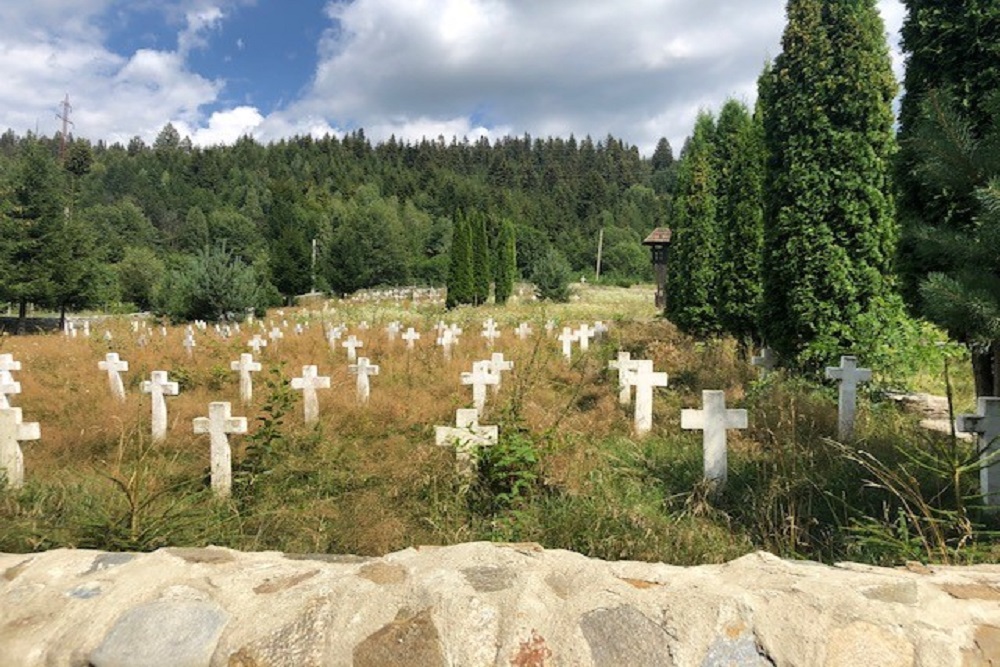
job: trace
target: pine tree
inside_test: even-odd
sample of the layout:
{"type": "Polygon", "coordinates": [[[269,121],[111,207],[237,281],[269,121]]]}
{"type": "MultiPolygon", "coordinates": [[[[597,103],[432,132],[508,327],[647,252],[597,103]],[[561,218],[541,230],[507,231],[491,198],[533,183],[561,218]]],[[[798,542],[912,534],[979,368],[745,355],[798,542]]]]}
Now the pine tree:
{"type": "Polygon", "coordinates": [[[759,340],[757,321],[761,297],[760,271],[763,240],[763,207],[764,155],[761,117],[759,113],[752,117],[746,106],[735,100],[728,100],[720,112],[716,137],[716,150],[718,169],[717,195],[718,203],[717,209],[720,244],[717,272],[718,314],[723,330],[743,343],[759,340]]]}
{"type": "Polygon", "coordinates": [[[682,154],[679,168],[670,261],[668,267],[666,315],[683,331],[697,335],[707,335],[717,332],[719,327],[715,295],[717,255],[719,244],[716,222],[716,183],[714,149],[715,124],[711,114],[704,111],[698,114],[693,133],[682,154]]]}
{"type": "Polygon", "coordinates": [[[478,212],[469,216],[468,221],[472,237],[472,275],[473,283],[472,304],[477,305],[486,304],[489,298],[491,281],[493,273],[490,258],[490,253],[488,237],[486,226],[486,216],[478,212]]]}
{"type": "Polygon", "coordinates": [[[517,270],[516,243],[514,225],[509,219],[505,219],[502,223],[498,240],[495,261],[496,270],[495,289],[495,304],[505,304],[513,292],[517,270]]]}
{"type": "Polygon", "coordinates": [[[471,230],[466,217],[459,211],[454,217],[453,224],[453,231],[447,284],[446,307],[451,308],[461,305],[472,303],[474,287],[473,283],[472,240],[471,230]]]}
{"type": "Polygon", "coordinates": [[[873,0],[789,0],[781,53],[760,87],[768,161],[765,192],[762,330],[769,345],[787,359],[795,359],[801,366],[815,368],[843,352],[857,352],[863,323],[882,318],[881,308],[891,300],[895,230],[889,184],[889,165],[894,149],[892,101],[896,88],[884,35],[884,27],[873,0]]]}

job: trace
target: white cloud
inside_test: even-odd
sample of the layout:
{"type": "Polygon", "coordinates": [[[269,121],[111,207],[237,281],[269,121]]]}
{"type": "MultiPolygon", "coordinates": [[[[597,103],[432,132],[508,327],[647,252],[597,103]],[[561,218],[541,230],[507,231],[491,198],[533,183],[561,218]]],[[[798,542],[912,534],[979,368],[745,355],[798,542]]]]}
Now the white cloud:
{"type": "Polygon", "coordinates": [[[231,144],[244,135],[252,135],[265,119],[255,107],[241,106],[234,109],[212,113],[205,127],[193,128],[186,123],[179,123],[177,129],[182,136],[189,136],[193,144],[199,146],[210,146],[231,144]]]}
{"type": "Polygon", "coordinates": [[[205,33],[218,28],[224,17],[222,9],[216,6],[203,7],[186,12],[186,28],[178,35],[178,52],[184,58],[192,50],[206,47],[208,42],[205,33]]]}

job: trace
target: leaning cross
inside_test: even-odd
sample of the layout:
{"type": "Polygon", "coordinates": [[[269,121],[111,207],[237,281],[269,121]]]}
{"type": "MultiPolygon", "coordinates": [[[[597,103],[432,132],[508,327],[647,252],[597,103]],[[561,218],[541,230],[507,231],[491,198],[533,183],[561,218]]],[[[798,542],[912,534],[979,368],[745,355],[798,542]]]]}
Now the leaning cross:
{"type": "Polygon", "coordinates": [[[302,377],[291,379],[291,389],[303,391],[304,407],[304,421],[309,424],[318,421],[319,410],[316,390],[330,388],[331,381],[329,376],[318,376],[317,365],[305,365],[302,371],[302,377]]]}
{"type": "Polygon", "coordinates": [[[220,497],[227,497],[231,494],[232,476],[231,450],[227,435],[247,433],[247,417],[231,417],[231,406],[230,402],[210,402],[209,407],[209,417],[196,417],[193,421],[193,429],[195,434],[209,433],[210,439],[211,485],[214,493],[220,497]]]}
{"type": "Polygon", "coordinates": [[[841,356],[841,367],[826,367],[826,378],[840,381],[838,408],[838,438],[842,441],[852,440],[853,436],[856,406],[857,386],[860,382],[866,382],[871,380],[872,374],[871,369],[857,368],[857,358],[853,356],[841,356]]]}
{"type": "Polygon", "coordinates": [[[510,360],[505,360],[503,352],[492,353],[491,358],[488,362],[490,371],[497,377],[497,383],[493,385],[494,393],[499,392],[502,380],[502,372],[513,370],[514,362],[510,360]]]}
{"type": "Polygon", "coordinates": [[[122,372],[128,371],[129,366],[127,361],[120,360],[118,353],[111,352],[106,354],[105,360],[98,363],[99,369],[107,372],[110,389],[113,396],[120,401],[124,401],[125,397],[125,389],[120,374],[122,372]]]}
{"type": "Polygon", "coordinates": [[[231,361],[231,370],[240,372],[240,390],[241,402],[245,404],[250,403],[252,399],[252,378],[251,373],[261,371],[262,367],[260,363],[254,361],[252,353],[241,353],[239,361],[231,361]]]}
{"type": "Polygon", "coordinates": [[[981,464],[980,471],[980,489],[986,505],[1000,505],[1000,466],[997,459],[1000,448],[1000,397],[980,397],[977,402],[977,414],[962,414],[957,417],[957,428],[959,432],[977,434],[979,455],[981,464]]]}
{"type": "Polygon", "coordinates": [[[359,340],[352,334],[346,340],[341,343],[341,346],[347,349],[347,355],[348,361],[353,362],[357,360],[357,349],[364,346],[363,342],[359,340]]]}
{"type": "Polygon", "coordinates": [[[638,366],[638,360],[631,360],[630,352],[626,351],[618,351],[617,360],[609,361],[608,365],[609,369],[618,371],[619,393],[619,404],[626,405],[631,401],[631,387],[633,384],[630,380],[631,374],[637,370],[638,366]]]}
{"type": "Polygon", "coordinates": [[[149,393],[151,397],[151,432],[153,441],[161,441],[165,439],[167,430],[167,409],[164,395],[176,395],[180,392],[178,383],[168,381],[168,371],[152,371],[150,380],[143,381],[141,387],[142,393],[149,393]]]}
{"type": "Polygon", "coordinates": [[[24,473],[23,454],[20,447],[20,442],[40,439],[40,427],[37,422],[23,423],[21,408],[0,408],[0,471],[5,473],[7,484],[12,488],[17,489],[23,485],[24,473]]]}
{"type": "Polygon", "coordinates": [[[478,450],[483,447],[487,447],[498,443],[499,426],[481,426],[478,422],[479,412],[475,409],[458,409],[456,413],[456,427],[442,426],[435,426],[435,445],[440,446],[454,446],[456,451],[456,468],[460,475],[470,476],[474,473],[478,457],[478,450]]]}
{"type": "Polygon", "coordinates": [[[356,364],[349,365],[348,369],[350,373],[357,375],[356,388],[357,401],[361,404],[367,404],[369,399],[370,391],[370,383],[368,375],[379,375],[379,366],[371,364],[367,357],[360,357],[356,364]]]}
{"type": "Polygon", "coordinates": [[[635,398],[634,427],[636,435],[641,436],[649,432],[652,427],[653,405],[653,387],[666,387],[668,383],[668,375],[664,372],[654,372],[652,360],[634,360],[635,368],[627,377],[628,382],[636,387],[635,398]]]}
{"type": "Polygon", "coordinates": [[[704,474],[706,479],[720,486],[725,484],[727,477],[727,429],[745,429],[748,425],[748,415],[745,409],[726,409],[724,392],[720,390],[706,390],[702,392],[703,410],[683,409],[681,413],[681,428],[691,430],[703,430],[704,474]]]}
{"type": "Polygon", "coordinates": [[[480,413],[484,410],[486,398],[486,387],[489,385],[496,385],[499,381],[499,376],[490,371],[490,361],[477,361],[473,363],[473,372],[461,372],[461,383],[464,385],[472,385],[473,391],[473,402],[476,410],[480,413]]]}
{"type": "Polygon", "coordinates": [[[569,361],[572,357],[572,343],[577,340],[577,335],[572,331],[570,327],[564,327],[561,334],[557,338],[562,344],[562,355],[569,361]]]}

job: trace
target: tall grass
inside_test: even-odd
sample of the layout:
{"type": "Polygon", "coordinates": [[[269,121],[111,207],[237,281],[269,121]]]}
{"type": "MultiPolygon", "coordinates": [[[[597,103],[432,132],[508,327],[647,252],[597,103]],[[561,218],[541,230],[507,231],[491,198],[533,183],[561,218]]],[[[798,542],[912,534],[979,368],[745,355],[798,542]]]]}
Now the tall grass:
{"type": "Polygon", "coordinates": [[[109,320],[110,345],[100,337],[68,339],[56,335],[0,339],[0,348],[22,361],[22,394],[15,399],[29,421],[41,422],[42,440],[24,444],[27,483],[21,491],[0,490],[0,551],[31,551],[65,546],[136,550],[212,543],[242,549],[379,554],[417,544],[479,540],[532,541],[608,559],[645,559],[687,564],[722,561],[759,548],[790,557],[896,562],[907,558],[960,560],[990,557],[990,516],[968,503],[947,527],[929,521],[955,516],[955,499],[973,491],[974,473],[965,468],[948,478],[929,468],[914,469],[912,457],[941,448],[908,416],[868,396],[861,405],[858,441],[846,450],[827,439],[837,430],[833,389],[776,374],[761,382],[733,340],[695,342],[655,315],[651,290],[586,286],[569,305],[521,304],[444,312],[440,307],[402,303],[333,303],[330,310],[290,310],[269,319],[311,323],[306,331],[265,349],[251,405],[239,406],[238,377],[227,365],[246,349],[247,331],[230,340],[202,334],[191,358],[182,347],[183,329],[147,333],[148,345],[139,347],[127,320],[109,320]],[[456,409],[472,405],[469,389],[459,384],[459,374],[491,351],[479,333],[483,319],[493,316],[505,334],[496,347],[516,364],[480,421],[501,426],[500,443],[484,453],[473,479],[456,472],[453,451],[434,446],[433,426],[453,423],[456,409]],[[724,389],[729,403],[750,410],[751,429],[730,433],[730,480],[722,495],[709,494],[703,484],[700,433],[680,431],[680,409],[698,406],[702,389],[724,389]],[[215,400],[228,400],[252,424],[248,436],[235,436],[233,497],[219,501],[208,490],[208,442],[192,432],[191,422],[215,400]],[[670,373],[670,386],[656,394],[653,432],[643,440],[632,437],[631,411],[617,404],[616,377],[605,369],[620,348],[670,373]],[[344,349],[330,350],[322,332],[322,321],[345,324],[366,343],[361,353],[380,365],[367,406],[357,405],[344,349]],[[159,368],[181,383],[181,395],[169,398],[169,438],[159,445],[149,441],[149,400],[139,392],[140,381],[159,368]],[[603,320],[612,327],[606,337],[568,363],[543,327],[550,318],[560,325],[603,320]],[[302,422],[301,398],[286,383],[310,363],[332,379],[332,390],[320,392],[320,422],[311,426],[302,422]],[[125,402],[115,402],[96,363],[111,349],[130,362],[125,402]],[[459,323],[465,331],[450,362],[435,348],[431,328],[438,319],[459,323]],[[393,319],[424,334],[413,351],[388,340],[383,327],[393,319]],[[520,342],[511,331],[521,320],[531,322],[535,336],[520,342]],[[919,537],[936,529],[950,552],[919,537]],[[904,468],[908,486],[887,483],[904,468]],[[366,333],[356,327],[364,319],[372,326],[366,333]]]}

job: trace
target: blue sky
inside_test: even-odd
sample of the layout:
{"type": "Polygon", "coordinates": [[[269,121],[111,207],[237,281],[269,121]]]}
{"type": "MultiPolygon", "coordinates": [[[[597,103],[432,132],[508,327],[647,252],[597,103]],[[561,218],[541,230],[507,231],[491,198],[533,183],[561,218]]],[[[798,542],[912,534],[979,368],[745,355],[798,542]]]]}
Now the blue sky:
{"type": "MultiPolygon", "coordinates": [[[[777,54],[784,20],[784,0],[265,0],[7,0],[0,9],[0,130],[56,132],[58,103],[69,93],[76,136],[124,142],[136,135],[150,143],[168,121],[199,145],[226,144],[247,133],[265,142],[297,134],[341,133],[361,127],[375,141],[393,135],[409,139],[516,135],[620,137],[648,154],[663,135],[679,150],[699,108],[718,109],[729,95],[753,103],[755,80],[765,61],[777,54]]],[[[895,44],[903,10],[899,0],[879,0],[898,74],[902,64],[895,44]]]]}

